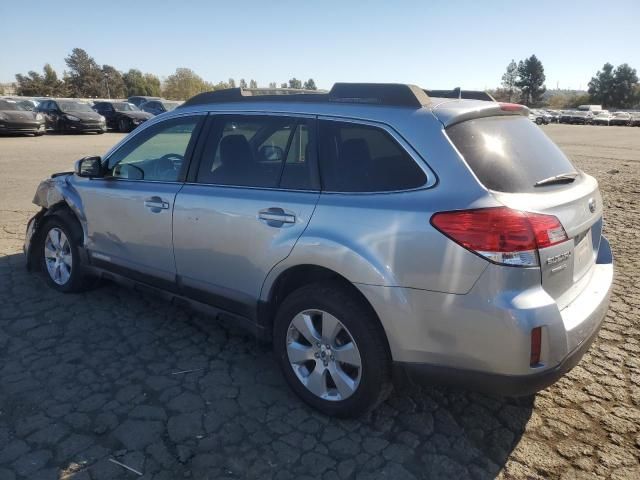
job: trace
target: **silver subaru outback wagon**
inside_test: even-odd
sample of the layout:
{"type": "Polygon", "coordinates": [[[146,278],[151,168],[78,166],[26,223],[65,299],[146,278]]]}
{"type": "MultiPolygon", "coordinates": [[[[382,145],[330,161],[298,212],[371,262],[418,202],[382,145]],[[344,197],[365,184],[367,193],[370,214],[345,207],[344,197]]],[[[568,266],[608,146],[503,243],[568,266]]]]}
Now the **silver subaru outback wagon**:
{"type": "Polygon", "coordinates": [[[43,208],[28,224],[25,247],[28,266],[43,270],[49,285],[62,292],[76,292],[103,278],[159,292],[171,299],[242,324],[263,340],[271,341],[287,382],[305,402],[330,415],[353,416],[374,408],[390,392],[393,376],[420,382],[445,382],[505,395],[526,395],[545,388],[578,363],[594,339],[607,311],[614,266],[608,241],[602,235],[602,201],[596,180],[575,168],[555,144],[527,118],[526,107],[489,101],[434,98],[414,86],[395,84],[336,84],[329,93],[259,96],[255,91],[236,89],[200,94],[173,111],[146,122],[102,157],[86,157],[76,162],[75,172],[56,174],[40,184],[33,201],[43,208]]]}

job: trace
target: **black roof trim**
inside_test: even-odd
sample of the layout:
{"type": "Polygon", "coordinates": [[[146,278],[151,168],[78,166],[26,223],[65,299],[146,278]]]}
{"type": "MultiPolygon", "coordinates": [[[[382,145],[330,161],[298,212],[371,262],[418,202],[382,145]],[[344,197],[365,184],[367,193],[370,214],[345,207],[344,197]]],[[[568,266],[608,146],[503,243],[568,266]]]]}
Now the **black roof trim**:
{"type": "Polygon", "coordinates": [[[444,98],[467,99],[489,101],[495,102],[496,101],[488,92],[484,91],[466,90],[462,90],[458,87],[451,90],[431,90],[425,89],[424,91],[428,96],[433,97],[444,98]]]}
{"type": "Polygon", "coordinates": [[[189,99],[178,108],[207,104],[245,102],[299,102],[322,103],[349,103],[420,108],[429,104],[430,100],[427,94],[418,86],[403,84],[352,83],[336,83],[329,92],[303,91],[293,91],[289,89],[253,89],[233,88],[201,93],[189,99]]]}

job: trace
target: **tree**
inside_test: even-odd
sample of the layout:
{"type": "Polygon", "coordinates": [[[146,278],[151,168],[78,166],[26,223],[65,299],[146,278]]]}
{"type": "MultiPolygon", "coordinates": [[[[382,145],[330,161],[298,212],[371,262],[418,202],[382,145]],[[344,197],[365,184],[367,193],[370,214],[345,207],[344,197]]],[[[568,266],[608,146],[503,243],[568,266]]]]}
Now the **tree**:
{"type": "Polygon", "coordinates": [[[104,81],[102,91],[100,96],[108,98],[123,98],[127,96],[127,89],[121,72],[109,65],[103,65],[102,69],[102,73],[104,81]]]}
{"type": "Polygon", "coordinates": [[[528,106],[533,106],[539,103],[542,96],[546,90],[544,83],[546,78],[544,72],[544,68],[540,60],[534,55],[518,63],[518,78],[515,84],[521,91],[521,102],[528,106]]]}
{"type": "Polygon", "coordinates": [[[317,90],[316,84],[312,78],[309,78],[304,84],[304,89],[311,90],[317,90]]]}
{"type": "Polygon", "coordinates": [[[249,88],[253,89],[257,89],[258,87],[257,82],[253,79],[251,79],[249,83],[249,88]]]}
{"type": "Polygon", "coordinates": [[[600,104],[606,108],[613,106],[614,98],[614,77],[613,72],[614,66],[608,62],[604,64],[602,71],[598,70],[595,76],[591,80],[588,85],[588,91],[591,103],[600,104]]]}
{"type": "Polygon", "coordinates": [[[234,79],[233,78],[229,78],[228,83],[228,88],[236,88],[236,84],[234,79]]]}
{"type": "Polygon", "coordinates": [[[34,71],[30,71],[26,76],[21,74],[16,74],[16,80],[18,84],[17,91],[18,95],[33,96],[65,96],[66,92],[65,83],[58,79],[57,74],[50,64],[45,64],[42,75],[34,71]]]}
{"type": "Polygon", "coordinates": [[[288,88],[288,84],[285,82],[281,83],[280,89],[281,88],[288,88]]]}
{"type": "Polygon", "coordinates": [[[70,95],[76,97],[96,97],[101,96],[104,81],[101,69],[93,58],[89,56],[85,50],[78,48],[74,48],[69,56],[64,59],[69,69],[68,76],[66,80],[67,85],[70,95]]]}
{"type": "Polygon", "coordinates": [[[122,75],[126,93],[123,96],[127,97],[139,95],[148,96],[161,96],[160,80],[154,75],[148,73],[144,74],[139,70],[135,69],[131,69],[122,75]]]}
{"type": "Polygon", "coordinates": [[[517,88],[516,84],[518,79],[518,66],[513,58],[508,65],[505,73],[502,77],[502,86],[504,90],[508,93],[508,102],[513,102],[515,98],[514,97],[517,92],[517,88]]]}
{"type": "Polygon", "coordinates": [[[302,81],[297,79],[294,76],[293,78],[289,80],[289,82],[288,87],[292,89],[302,89],[302,81]]]}
{"type": "Polygon", "coordinates": [[[601,71],[599,70],[589,83],[589,93],[591,102],[603,105],[606,108],[612,107],[617,108],[631,108],[637,103],[636,90],[638,83],[637,71],[625,63],[620,65],[614,69],[613,65],[607,62],[604,65],[601,71]]]}
{"type": "Polygon", "coordinates": [[[187,68],[177,68],[175,73],[166,79],[164,89],[164,96],[169,99],[180,100],[185,100],[199,93],[207,91],[213,90],[214,86],[210,83],[205,81],[191,70],[187,68]]]}
{"type": "Polygon", "coordinates": [[[619,108],[631,108],[636,104],[635,92],[638,82],[638,78],[636,69],[631,68],[628,64],[624,63],[617,67],[614,73],[614,78],[613,93],[614,105],[619,108]]]}
{"type": "Polygon", "coordinates": [[[275,82],[270,82],[268,86],[269,88],[273,89],[277,88],[277,83],[275,82]]]}
{"type": "Polygon", "coordinates": [[[157,96],[157,97],[161,96],[161,84],[160,80],[156,75],[149,73],[144,73],[144,79],[148,96],[157,96]]]}
{"type": "Polygon", "coordinates": [[[239,87],[242,88],[247,88],[247,84],[244,78],[241,78],[239,82],[239,87]]]}

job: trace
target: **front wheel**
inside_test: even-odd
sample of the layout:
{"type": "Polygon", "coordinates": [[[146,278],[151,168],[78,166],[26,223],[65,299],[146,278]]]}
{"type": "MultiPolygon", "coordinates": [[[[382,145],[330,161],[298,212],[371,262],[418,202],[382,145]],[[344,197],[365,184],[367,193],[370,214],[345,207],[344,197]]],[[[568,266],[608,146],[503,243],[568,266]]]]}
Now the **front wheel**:
{"type": "Polygon", "coordinates": [[[53,216],[43,224],[39,251],[41,259],[42,270],[49,285],[55,289],[67,293],[83,291],[89,284],[82,270],[79,252],[79,246],[81,242],[82,234],[79,226],[73,225],[59,217],[53,216]]]}
{"type": "Polygon", "coordinates": [[[274,327],[274,349],[288,384],[306,403],[328,415],[343,417],[359,416],[373,409],[386,398],[392,389],[389,354],[384,333],[374,313],[357,295],[338,283],[329,282],[309,285],[293,292],[283,302],[278,310],[274,327]]]}

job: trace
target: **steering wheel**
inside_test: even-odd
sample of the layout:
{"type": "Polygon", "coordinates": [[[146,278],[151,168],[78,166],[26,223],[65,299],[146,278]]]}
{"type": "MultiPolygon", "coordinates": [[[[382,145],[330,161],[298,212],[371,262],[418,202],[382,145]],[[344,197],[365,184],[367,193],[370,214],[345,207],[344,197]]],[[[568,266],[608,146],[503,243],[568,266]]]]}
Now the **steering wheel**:
{"type": "Polygon", "coordinates": [[[175,177],[180,170],[182,166],[184,160],[184,156],[176,153],[170,153],[164,155],[158,159],[158,166],[156,170],[156,175],[162,178],[170,178],[175,177]]]}

